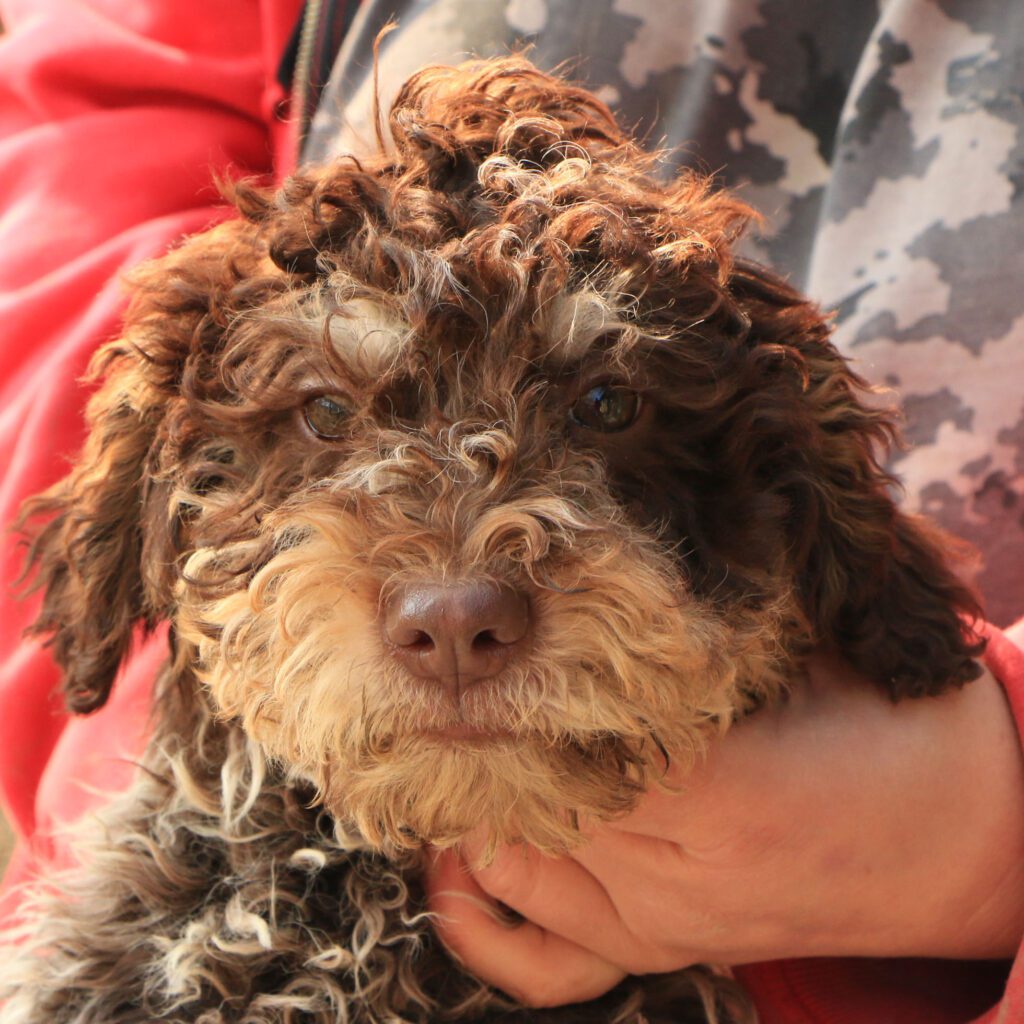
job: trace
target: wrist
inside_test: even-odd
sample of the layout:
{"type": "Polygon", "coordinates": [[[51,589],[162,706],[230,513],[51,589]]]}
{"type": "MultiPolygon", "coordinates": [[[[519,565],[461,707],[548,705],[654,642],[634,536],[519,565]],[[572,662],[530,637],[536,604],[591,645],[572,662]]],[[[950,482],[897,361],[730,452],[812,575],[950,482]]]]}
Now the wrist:
{"type": "MultiPolygon", "coordinates": [[[[893,921],[895,947],[887,955],[918,955],[959,958],[997,958],[1014,956],[1024,936],[1024,760],[1014,719],[1001,686],[989,672],[960,691],[925,700],[938,702],[925,710],[934,714],[938,725],[932,740],[936,758],[931,760],[932,774],[921,778],[920,785],[934,790],[913,822],[919,854],[908,857],[907,891],[916,904],[904,903],[908,926],[901,936],[899,920],[893,921]]],[[[901,903],[894,898],[892,908],[898,913],[901,903]]]]}
{"type": "Polygon", "coordinates": [[[839,663],[819,660],[812,668],[810,686],[780,712],[779,730],[761,727],[762,742],[753,759],[765,767],[779,754],[778,737],[785,733],[784,757],[797,760],[780,785],[761,773],[762,787],[786,796],[783,808],[792,835],[781,846],[793,861],[765,867],[780,891],[775,903],[779,923],[793,926],[771,956],[834,956],[988,958],[1013,956],[1024,934],[1024,762],[1016,726],[1002,688],[988,670],[976,682],[938,697],[890,703],[839,663]],[[793,892],[799,893],[794,917],[793,892]]]}

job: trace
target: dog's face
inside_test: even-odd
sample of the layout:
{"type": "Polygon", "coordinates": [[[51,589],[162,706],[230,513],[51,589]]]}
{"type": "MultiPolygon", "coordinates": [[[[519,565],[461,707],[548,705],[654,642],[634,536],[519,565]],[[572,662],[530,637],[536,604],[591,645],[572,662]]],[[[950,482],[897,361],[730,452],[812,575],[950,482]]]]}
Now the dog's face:
{"type": "Polygon", "coordinates": [[[328,804],[355,815],[365,833],[397,839],[403,829],[442,842],[483,821],[554,844],[573,810],[608,813],[626,804],[640,764],[658,758],[658,741],[684,754],[710,719],[729,715],[734,703],[739,646],[718,612],[687,587],[683,560],[657,542],[664,531],[650,509],[629,513],[638,461],[656,477],[670,396],[658,386],[648,347],[625,322],[628,343],[576,295],[530,306],[478,339],[451,325],[429,339],[403,300],[363,288],[340,271],[262,306],[234,335],[236,373],[214,402],[215,421],[246,391],[243,420],[202,424],[199,459],[174,460],[175,506],[187,508],[187,553],[175,600],[181,636],[196,646],[199,673],[222,711],[237,716],[268,751],[320,785],[328,804]]]}
{"type": "Polygon", "coordinates": [[[270,757],[317,785],[326,805],[378,843],[451,842],[475,826],[554,849],[569,841],[580,816],[622,812],[664,758],[691,755],[711,726],[775,689],[808,644],[829,641],[896,693],[929,691],[971,677],[971,645],[956,616],[971,605],[925,532],[894,509],[872,449],[892,430],[886,416],[865,406],[816,309],[762,269],[733,263],[728,250],[748,211],[694,177],[663,186],[598,101],[515,60],[421,73],[406,86],[391,116],[398,154],[369,167],[346,163],[292,181],[279,197],[239,189],[244,219],[224,224],[141,272],[126,335],[99,356],[105,383],[91,404],[92,435],[78,469],[29,511],[55,513],[34,542],[47,594],[38,630],[54,633],[72,707],[88,711],[102,703],[136,620],[172,619],[178,661],[206,687],[219,714],[238,721],[270,757]]]}

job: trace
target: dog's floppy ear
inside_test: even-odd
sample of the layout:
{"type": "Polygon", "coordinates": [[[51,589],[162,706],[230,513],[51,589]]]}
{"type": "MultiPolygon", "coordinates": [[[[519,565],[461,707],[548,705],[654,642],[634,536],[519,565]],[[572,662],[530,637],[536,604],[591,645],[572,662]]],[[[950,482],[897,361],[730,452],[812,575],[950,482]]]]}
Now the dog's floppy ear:
{"type": "Polygon", "coordinates": [[[25,503],[18,523],[29,538],[29,589],[43,591],[42,609],[30,632],[46,637],[63,672],[66,701],[70,710],[87,714],[106,701],[119,665],[129,648],[137,625],[150,629],[172,612],[183,512],[173,500],[181,453],[197,439],[189,434],[189,402],[200,405],[219,387],[218,360],[229,327],[240,311],[266,297],[257,286],[279,291],[280,280],[264,271],[258,226],[243,219],[231,219],[187,240],[178,248],[130,272],[132,296],[121,338],[99,349],[90,368],[90,377],[101,384],[87,406],[88,438],[70,473],[47,491],[25,503]]]}
{"type": "Polygon", "coordinates": [[[897,437],[893,411],[863,401],[866,386],[829,342],[829,328],[819,310],[777,277],[755,264],[739,263],[729,284],[750,324],[751,355],[774,380],[764,394],[777,394],[780,373],[789,386],[791,412],[781,413],[791,443],[780,440],[770,471],[770,485],[785,499],[790,565],[795,576],[800,602],[818,641],[832,642],[852,665],[887,688],[894,698],[935,693],[978,677],[977,658],[985,647],[971,625],[982,616],[977,599],[949,566],[965,547],[920,518],[901,513],[894,500],[896,482],[879,464],[897,437]]]}
{"type": "MultiPolygon", "coordinates": [[[[162,407],[138,372],[138,358],[117,342],[98,353],[92,372],[106,379],[89,403],[87,411],[88,439],[70,474],[45,492],[29,500],[22,509],[19,524],[30,536],[29,563],[35,570],[30,590],[43,590],[42,609],[29,632],[45,636],[64,675],[63,686],[68,709],[82,714],[95,710],[107,700],[119,664],[129,648],[136,623],[156,624],[161,612],[152,588],[143,577],[144,544],[142,518],[148,501],[147,468],[162,407]]],[[[147,559],[158,565],[165,561],[164,552],[146,552],[147,559]]]]}

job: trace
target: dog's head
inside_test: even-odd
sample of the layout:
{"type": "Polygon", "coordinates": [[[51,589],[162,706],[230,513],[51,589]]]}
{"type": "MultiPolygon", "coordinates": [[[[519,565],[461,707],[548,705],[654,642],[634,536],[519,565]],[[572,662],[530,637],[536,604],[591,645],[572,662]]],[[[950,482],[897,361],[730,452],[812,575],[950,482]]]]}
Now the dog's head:
{"type": "Polygon", "coordinates": [[[238,721],[271,758],[318,785],[326,805],[379,842],[451,841],[478,824],[553,848],[568,840],[577,814],[611,815],[627,807],[653,767],[697,749],[707,728],[774,689],[810,644],[829,643],[895,695],[928,693],[973,677],[977,644],[960,618],[975,607],[943,563],[936,538],[895,508],[877,454],[892,437],[890,417],[860,400],[861,384],[832,347],[820,312],[775,276],[729,253],[750,211],[694,174],[659,183],[652,163],[594,97],[513,58],[421,72],[404,87],[389,117],[395,150],[364,166],[352,160],[292,179],[278,195],[243,186],[234,192],[241,214],[135,274],[135,296],[124,337],[99,352],[88,444],[74,472],[27,510],[41,521],[33,545],[46,598],[36,630],[50,635],[74,711],[101,706],[137,623],[171,619],[179,658],[202,681],[220,714],[238,721]]]}

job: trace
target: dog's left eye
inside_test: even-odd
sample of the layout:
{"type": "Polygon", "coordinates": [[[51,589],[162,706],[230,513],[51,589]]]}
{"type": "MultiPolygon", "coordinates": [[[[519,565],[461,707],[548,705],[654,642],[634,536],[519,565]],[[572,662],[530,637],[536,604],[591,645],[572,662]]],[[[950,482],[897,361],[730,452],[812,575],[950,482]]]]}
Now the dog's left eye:
{"type": "Polygon", "coordinates": [[[343,433],[351,412],[340,396],[334,395],[321,395],[307,401],[303,408],[303,416],[310,429],[319,437],[330,440],[339,438],[343,433]]]}
{"type": "Polygon", "coordinates": [[[607,433],[621,431],[630,426],[637,418],[641,405],[641,399],[638,393],[626,388],[609,385],[599,385],[590,389],[573,404],[570,411],[570,417],[574,423],[588,429],[607,433]]]}

